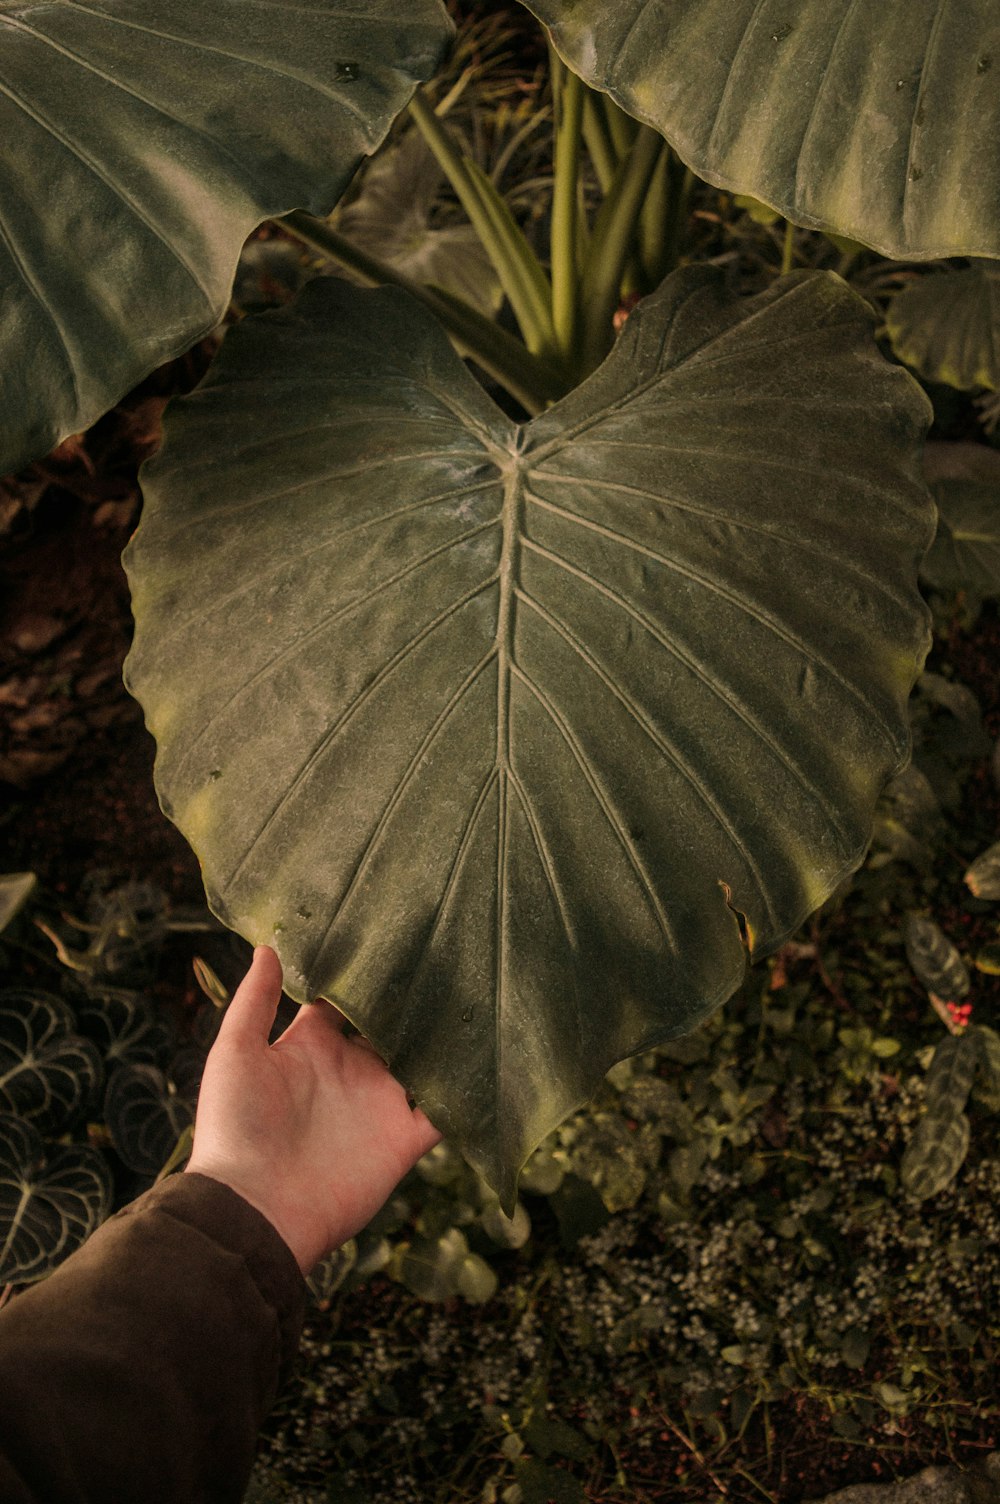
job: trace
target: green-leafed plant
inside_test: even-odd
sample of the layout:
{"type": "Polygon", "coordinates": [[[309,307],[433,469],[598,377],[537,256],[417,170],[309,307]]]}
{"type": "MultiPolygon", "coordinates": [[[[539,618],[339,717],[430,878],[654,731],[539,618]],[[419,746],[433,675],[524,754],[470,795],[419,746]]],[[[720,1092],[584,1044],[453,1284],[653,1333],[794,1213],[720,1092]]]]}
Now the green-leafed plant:
{"type": "Polygon", "coordinates": [[[938,526],[935,540],[921,567],[922,576],[932,587],[948,592],[962,591],[974,600],[1000,596],[1000,455],[984,445],[965,443],[929,443],[925,449],[924,472],[938,508],[938,526]]]}
{"type": "MultiPolygon", "coordinates": [[[[976,1009],[969,997],[972,984],[970,966],[940,927],[931,918],[912,912],[906,917],[905,938],[907,959],[949,1032],[930,1054],[925,1082],[925,1108],[907,1147],[901,1166],[901,1182],[908,1193],[919,1201],[936,1194],[953,1181],[968,1152],[971,1125],[966,1110],[970,1097],[988,1111],[1000,1110],[1000,1035],[988,1025],[971,1021],[976,1009]]],[[[974,892],[989,897],[992,849],[975,862],[965,877],[974,892]]],[[[989,974],[990,962],[976,957],[975,968],[989,974]]]]}
{"type": "Polygon", "coordinates": [[[982,388],[996,390],[1000,383],[996,334],[1000,321],[1000,271],[990,262],[981,262],[969,267],[917,278],[893,298],[887,313],[887,329],[896,354],[930,380],[969,390],[982,388]]]}
{"type": "MultiPolygon", "coordinates": [[[[259,219],[295,208],[282,228],[381,291],[316,279],[293,304],[233,328],[203,386],[168,417],[163,452],[147,471],[145,518],[127,556],[138,628],[127,675],[157,736],[160,801],[199,851],[213,908],[246,938],[276,946],[293,997],[334,996],[513,1214],[519,1172],[538,1142],[597,1088],[608,1068],[690,1029],[738,986],[748,958],[774,948],[863,860],[878,792],[908,755],[905,702],[929,641],[914,576],[933,527],[918,456],[929,407],[912,379],[877,354],[868,306],[832,274],[797,271],[740,300],[716,268],[678,265],[696,175],[789,215],[780,265],[793,267],[797,224],[825,229],[844,269],[869,247],[906,258],[1000,255],[995,125],[1000,108],[1000,34],[984,0],[958,23],[926,6],[887,16],[876,0],[803,3],[789,19],[759,5],[537,0],[551,47],[553,133],[548,226],[506,197],[460,117],[464,74],[443,90],[413,93],[445,53],[451,28],[437,0],[357,11],[330,0],[202,11],[167,0],[153,24],[138,0],[40,7],[2,0],[7,111],[27,144],[0,204],[12,374],[30,349],[34,379],[0,391],[8,464],[23,460],[95,415],[154,362],[188,345],[221,317],[241,240],[259,219]],[[479,239],[442,267],[429,188],[417,219],[391,215],[393,182],[430,168],[427,152],[479,239]],[[409,121],[333,223],[322,219],[409,99],[409,121]],[[491,379],[502,406],[471,377],[455,350],[491,379]]],[[[456,1268],[474,1253],[452,1238],[456,1268]]]]}
{"type": "Polygon", "coordinates": [[[43,1278],[80,1245],[110,1212],[186,1157],[201,1068],[219,1010],[205,1003],[190,1039],[182,1042],[142,988],[168,932],[211,929],[206,915],[170,914],[164,896],[148,885],[128,884],[93,898],[88,919],[42,917],[27,883],[21,881],[21,912],[5,924],[9,953],[0,955],[0,1184],[0,1288],[25,1285],[43,1278]],[[51,962],[37,956],[26,931],[42,931],[55,946],[51,962]],[[23,958],[47,965],[52,985],[40,985],[24,969],[23,958]],[[86,938],[85,949],[66,942],[67,931],[86,938]]]}

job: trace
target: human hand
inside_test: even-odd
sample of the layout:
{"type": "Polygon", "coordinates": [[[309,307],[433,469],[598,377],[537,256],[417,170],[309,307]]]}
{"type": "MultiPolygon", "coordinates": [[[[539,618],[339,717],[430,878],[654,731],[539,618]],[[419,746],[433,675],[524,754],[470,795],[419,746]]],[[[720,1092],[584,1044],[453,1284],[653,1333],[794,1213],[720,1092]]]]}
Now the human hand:
{"type": "Polygon", "coordinates": [[[359,1036],[345,1037],[343,1015],[324,999],[304,1007],[274,1045],[267,1044],[281,994],[282,969],[273,949],[258,946],[247,974],[229,1005],[205,1067],[198,1103],[192,1155],[185,1169],[224,1182],[267,1217],[291,1249],[304,1275],[328,1253],[363,1228],[380,1208],[403,1176],[442,1137],[420,1109],[410,1109],[405,1092],[370,1044],[359,1036]]]}

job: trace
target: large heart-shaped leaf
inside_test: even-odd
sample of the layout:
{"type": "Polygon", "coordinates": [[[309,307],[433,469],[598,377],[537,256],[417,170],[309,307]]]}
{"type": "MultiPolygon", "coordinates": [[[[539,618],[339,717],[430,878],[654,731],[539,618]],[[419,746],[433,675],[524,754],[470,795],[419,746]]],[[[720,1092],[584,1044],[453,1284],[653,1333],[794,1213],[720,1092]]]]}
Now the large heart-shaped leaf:
{"type": "Polygon", "coordinates": [[[529,8],[549,27],[556,49],[589,84],[610,94],[626,111],[660,129],[695,172],[710,182],[763,201],[799,224],[839,232],[898,259],[958,254],[1000,256],[1000,12],[993,0],[964,0],[959,6],[928,0],[891,4],[878,0],[636,0],[525,0],[529,8]]]}
{"type": "Polygon", "coordinates": [[[746,963],[737,910],[757,951],[778,944],[863,857],[878,790],[908,752],[905,702],[929,638],[915,573],[933,524],[918,453],[929,405],[911,378],[876,352],[869,309],[832,275],[799,275],[746,302],[729,299],[713,269],[678,273],[633,315],[605,365],[565,400],[522,428],[507,419],[470,377],[434,320],[397,289],[364,294],[328,278],[311,283],[294,307],[240,324],[198,392],[173,406],[161,455],[146,469],[144,518],[126,555],[138,627],[127,675],[159,743],[157,780],[163,806],[197,848],[215,912],[253,941],[277,946],[292,996],[333,995],[511,1207],[518,1168],[534,1145],[624,1057],[689,1028],[737,987],[746,963]]]}
{"type": "Polygon", "coordinates": [[[979,262],[973,266],[920,277],[892,299],[886,314],[886,325],[895,353],[929,380],[968,390],[980,387],[1000,389],[1000,350],[997,343],[1000,330],[1000,268],[979,262]]]}
{"type": "Polygon", "coordinates": [[[46,1147],[36,1130],[18,1117],[0,1114],[0,1285],[28,1283],[42,1278],[84,1242],[109,1213],[112,1189],[110,1172],[99,1152],[85,1145],[46,1147]]]}
{"type": "Polygon", "coordinates": [[[90,423],[154,366],[185,349],[217,324],[224,312],[242,242],[260,220],[302,206],[323,214],[333,206],[364,154],[375,149],[418,82],[434,70],[452,29],[438,0],[370,0],[361,8],[352,0],[157,0],[96,0],[87,6],[72,0],[0,0],[0,136],[11,145],[0,168],[0,290],[4,355],[0,376],[0,474],[49,449],[57,439],[90,423]]]}
{"type": "Polygon", "coordinates": [[[75,1117],[93,1093],[102,1076],[101,1061],[93,1044],[74,1033],[72,1015],[61,999],[41,992],[9,989],[0,994],[0,1112],[13,1112],[52,1133],[60,1130],[75,1117]]]}

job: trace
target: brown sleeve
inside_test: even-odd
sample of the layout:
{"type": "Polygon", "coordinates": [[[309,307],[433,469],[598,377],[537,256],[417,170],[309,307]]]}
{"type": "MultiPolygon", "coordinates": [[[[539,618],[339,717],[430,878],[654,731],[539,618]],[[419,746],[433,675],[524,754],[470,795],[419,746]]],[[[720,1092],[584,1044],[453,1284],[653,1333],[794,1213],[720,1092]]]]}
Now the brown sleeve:
{"type": "Polygon", "coordinates": [[[170,1177],[109,1220],[45,1282],[17,1296],[0,1315],[0,1498],[7,1504],[219,1504],[242,1499],[252,1467],[258,1428],[276,1396],[280,1369],[296,1352],[304,1313],[305,1285],[292,1253],[268,1220],[230,1189],[202,1175],[184,1173],[170,1177]]]}

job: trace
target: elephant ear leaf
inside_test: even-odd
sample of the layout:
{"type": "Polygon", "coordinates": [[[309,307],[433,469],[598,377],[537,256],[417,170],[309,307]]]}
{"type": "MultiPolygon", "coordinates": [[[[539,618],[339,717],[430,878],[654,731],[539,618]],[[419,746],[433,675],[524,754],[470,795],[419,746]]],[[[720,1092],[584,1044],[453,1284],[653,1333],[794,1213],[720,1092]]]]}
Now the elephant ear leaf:
{"type": "Polygon", "coordinates": [[[41,1279],[79,1247],[106,1217],[111,1207],[111,1175],[99,1151],[84,1145],[46,1146],[33,1126],[18,1117],[0,1113],[0,1285],[29,1283],[41,1279]]]}
{"type": "Polygon", "coordinates": [[[895,259],[1000,255],[1000,162],[995,145],[1000,129],[1000,20],[993,0],[949,6],[928,0],[897,6],[878,0],[796,0],[795,5],[756,0],[526,0],[571,68],[633,115],[660,130],[694,171],[709,182],[762,201],[798,224],[845,235],[895,259]]]}
{"type": "Polygon", "coordinates": [[[926,445],[923,470],[939,509],[937,536],[922,565],[922,575],[932,586],[945,590],[963,589],[981,597],[1000,596],[1000,454],[984,444],[939,442],[926,445]]]}
{"type": "Polygon", "coordinates": [[[10,988],[0,994],[0,1112],[15,1113],[53,1134],[64,1129],[88,1103],[102,1078],[101,1062],[93,1043],[76,1035],[71,1013],[61,999],[39,992],[10,988]]]}
{"type": "Polygon", "coordinates": [[[968,267],[920,276],[893,298],[886,312],[886,326],[895,354],[927,379],[964,390],[1000,388],[1000,267],[982,261],[968,267]]]}
{"type": "Polygon", "coordinates": [[[18,148],[6,153],[0,176],[0,294],[6,340],[0,382],[0,474],[18,467],[90,423],[157,364],[183,351],[218,323],[224,313],[242,243],[259,221],[301,206],[323,214],[332,208],[363,156],[376,148],[419,81],[433,72],[452,29],[438,0],[369,0],[363,7],[343,1],[217,0],[211,5],[161,0],[153,10],[142,0],[105,0],[93,5],[0,0],[0,135],[18,148]]]}
{"type": "Polygon", "coordinates": [[[334,998],[512,1209],[518,1171],[537,1142],[596,1088],[613,1062],[691,1028],[739,985],[748,955],[776,946],[863,859],[879,789],[908,754],[906,700],[929,640],[915,574],[934,522],[918,463],[928,404],[911,378],[877,354],[868,308],[832,275],[795,275],[752,300],[732,300],[711,268],[680,272],[633,313],[607,362],[563,402],[519,428],[475,384],[432,317],[398,289],[362,293],[328,277],[309,284],[296,306],[235,327],[201,389],[173,406],[161,454],[145,469],[145,515],[126,556],[138,629],[126,672],[158,743],[156,780],[163,806],[198,850],[214,910],[249,939],[277,947],[292,996],[334,998]]]}

